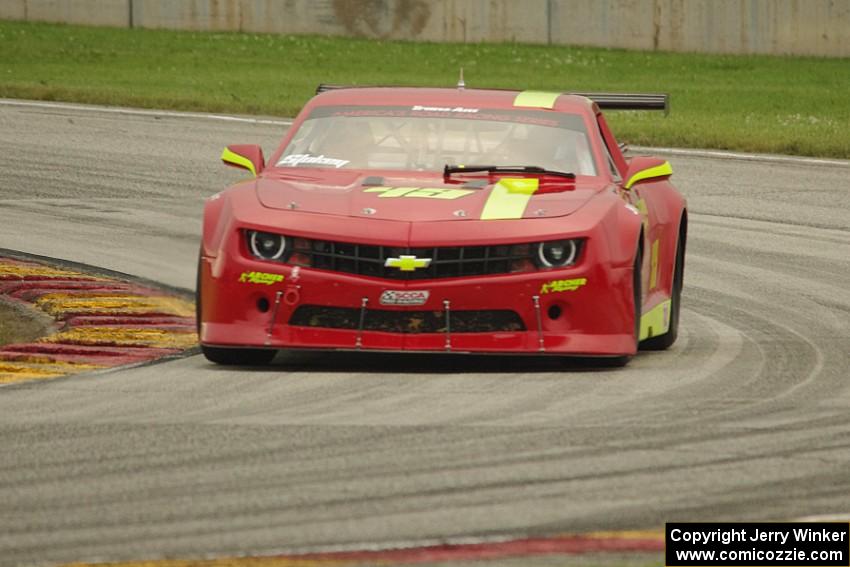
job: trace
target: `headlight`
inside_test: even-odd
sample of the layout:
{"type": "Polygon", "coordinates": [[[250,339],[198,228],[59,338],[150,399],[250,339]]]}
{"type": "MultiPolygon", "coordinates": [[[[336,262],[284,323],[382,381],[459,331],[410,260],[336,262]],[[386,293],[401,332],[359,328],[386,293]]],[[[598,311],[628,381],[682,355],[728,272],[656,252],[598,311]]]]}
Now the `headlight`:
{"type": "Polygon", "coordinates": [[[571,265],[577,260],[578,246],[576,240],[562,240],[539,243],[537,247],[537,259],[540,266],[547,268],[559,268],[571,265]]]}
{"type": "Polygon", "coordinates": [[[277,234],[255,231],[247,231],[249,249],[254,256],[266,260],[276,260],[285,261],[284,255],[287,253],[287,241],[286,237],[277,234]]]}

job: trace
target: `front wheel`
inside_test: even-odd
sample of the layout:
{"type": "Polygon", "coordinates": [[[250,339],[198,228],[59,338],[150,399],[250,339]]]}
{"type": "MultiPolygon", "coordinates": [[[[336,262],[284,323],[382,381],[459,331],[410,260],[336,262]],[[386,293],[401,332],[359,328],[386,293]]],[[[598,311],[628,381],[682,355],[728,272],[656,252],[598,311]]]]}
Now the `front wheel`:
{"type": "Polygon", "coordinates": [[[213,347],[201,345],[201,349],[204,356],[208,360],[217,364],[224,365],[264,366],[270,363],[275,356],[277,351],[272,349],[230,348],[213,347]]]}

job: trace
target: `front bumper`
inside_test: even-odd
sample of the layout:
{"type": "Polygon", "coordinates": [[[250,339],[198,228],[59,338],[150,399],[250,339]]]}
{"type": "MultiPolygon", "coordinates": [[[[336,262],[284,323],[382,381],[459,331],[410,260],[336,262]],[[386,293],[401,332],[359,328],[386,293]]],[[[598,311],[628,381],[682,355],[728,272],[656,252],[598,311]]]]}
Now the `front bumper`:
{"type": "Polygon", "coordinates": [[[513,274],[409,281],[393,281],[265,262],[232,253],[213,258],[202,257],[200,266],[201,304],[200,338],[203,345],[223,347],[261,347],[272,348],[438,352],[556,354],[612,356],[635,354],[634,309],[631,294],[632,268],[616,268],[607,263],[585,261],[568,268],[513,274]],[[335,328],[290,324],[293,314],[302,306],[360,309],[367,318],[371,310],[428,312],[450,324],[439,326],[439,332],[389,332],[371,329],[358,321],[357,328],[335,328]],[[478,332],[453,331],[450,325],[452,312],[509,310],[517,314],[523,328],[478,332]],[[423,305],[409,306],[381,305],[381,295],[388,290],[428,291],[428,298],[423,305]]]}

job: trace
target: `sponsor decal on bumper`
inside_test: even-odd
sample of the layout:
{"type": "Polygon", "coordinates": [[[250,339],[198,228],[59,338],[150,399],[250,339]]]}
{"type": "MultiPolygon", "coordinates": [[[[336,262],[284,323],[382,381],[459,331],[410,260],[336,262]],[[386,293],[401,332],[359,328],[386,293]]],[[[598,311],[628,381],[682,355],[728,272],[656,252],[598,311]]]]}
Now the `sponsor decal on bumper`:
{"type": "Polygon", "coordinates": [[[587,283],[587,278],[575,278],[571,279],[553,280],[542,284],[540,291],[541,295],[549,293],[557,293],[571,291],[575,291],[587,283]]]}
{"type": "Polygon", "coordinates": [[[249,272],[244,272],[239,276],[238,281],[240,283],[247,283],[267,285],[271,285],[275,283],[279,283],[284,281],[284,275],[261,272],[251,271],[249,272]]]}
{"type": "Polygon", "coordinates": [[[420,306],[425,304],[429,298],[430,292],[426,290],[385,290],[380,297],[380,305],[387,305],[420,306]]]}

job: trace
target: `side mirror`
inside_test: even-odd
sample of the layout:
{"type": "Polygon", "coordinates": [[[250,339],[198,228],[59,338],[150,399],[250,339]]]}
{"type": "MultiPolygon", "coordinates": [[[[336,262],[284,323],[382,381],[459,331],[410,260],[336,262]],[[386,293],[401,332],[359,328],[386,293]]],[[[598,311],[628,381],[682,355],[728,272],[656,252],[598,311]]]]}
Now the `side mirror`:
{"type": "Polygon", "coordinates": [[[636,183],[651,179],[660,179],[669,177],[673,173],[672,168],[667,161],[659,158],[649,157],[634,157],[629,161],[624,189],[629,189],[636,183]]]}
{"type": "Polygon", "coordinates": [[[230,145],[225,148],[221,155],[221,160],[227,165],[249,170],[255,177],[264,170],[265,162],[261,146],[244,144],[245,145],[230,145]]]}

